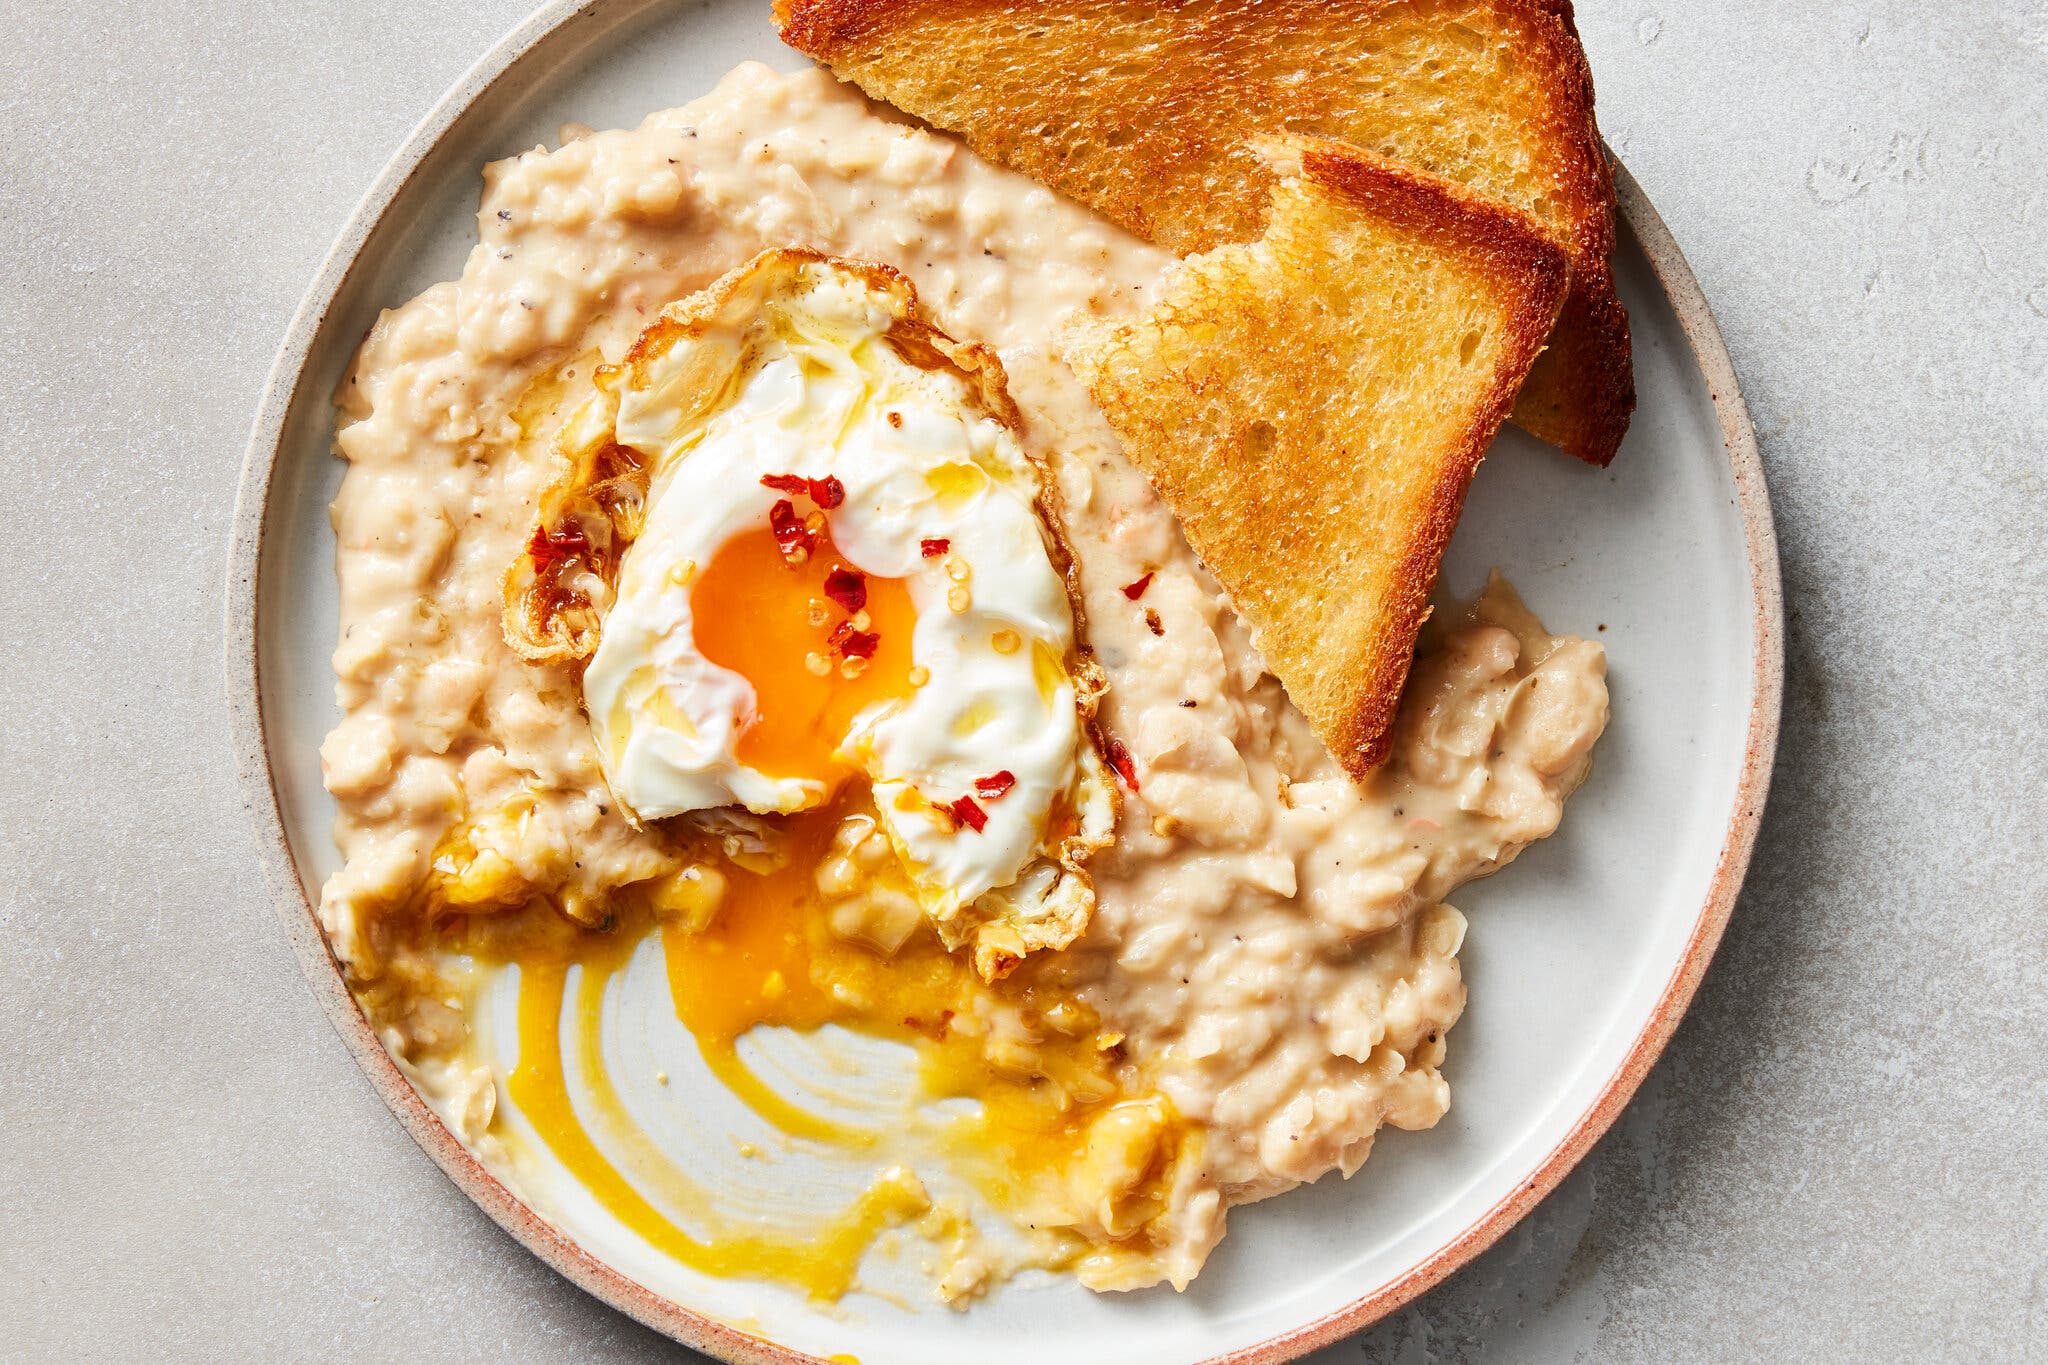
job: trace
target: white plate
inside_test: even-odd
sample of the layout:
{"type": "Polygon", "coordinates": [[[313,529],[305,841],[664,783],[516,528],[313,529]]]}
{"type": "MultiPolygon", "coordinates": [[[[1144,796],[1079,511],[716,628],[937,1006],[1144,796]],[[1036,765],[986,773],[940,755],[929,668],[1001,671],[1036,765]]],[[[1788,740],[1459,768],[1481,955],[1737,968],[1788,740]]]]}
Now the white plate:
{"type": "Polygon", "coordinates": [[[1390,1312],[1484,1249],[1559,1181],[1613,1120],[1677,1024],[1731,910],[1762,809],[1776,731],[1781,666],[1777,563],[1754,438],[1715,325],[1673,241],[1624,170],[1617,272],[1634,331],[1639,409],[1611,471],[1589,470],[1509,430],[1481,469],[1445,567],[1450,588],[1470,592],[1497,563],[1553,629],[1594,634],[1609,650],[1614,720],[1560,831],[1501,876],[1457,894],[1472,926],[1462,959],[1471,997],[1446,1065],[1455,1105],[1430,1133],[1384,1132],[1364,1171],[1233,1213],[1230,1234],[1192,1290],[1097,1298],[1065,1282],[1013,1288],[967,1313],[905,1312],[868,1299],[828,1314],[764,1285],[657,1291],[540,1220],[466,1153],[400,1076],[346,991],[314,923],[309,898],[337,863],[316,749],[336,717],[329,664],[338,613],[327,505],[340,482],[329,395],[376,312],[462,270],[484,163],[554,138],[561,122],[620,127],[704,93],[733,63],[753,57],[793,70],[804,60],[775,41],[764,0],[681,5],[642,0],[549,4],[489,53],[415,131],[354,214],[292,324],[256,422],[237,509],[228,609],[228,685],[246,789],[283,919],[331,1016],[379,1091],[420,1144],[505,1228],[575,1282],[650,1325],[729,1360],[785,1360],[843,1351],[870,1362],[1286,1360],[1390,1312]],[[747,1321],[745,1333],[691,1310],[747,1321]]]}

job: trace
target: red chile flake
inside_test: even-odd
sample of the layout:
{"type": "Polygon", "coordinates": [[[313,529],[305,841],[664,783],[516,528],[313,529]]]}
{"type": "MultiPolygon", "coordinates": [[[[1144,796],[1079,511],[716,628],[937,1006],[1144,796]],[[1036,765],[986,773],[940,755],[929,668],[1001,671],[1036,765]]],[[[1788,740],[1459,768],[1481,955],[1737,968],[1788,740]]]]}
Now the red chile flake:
{"type": "Polygon", "coordinates": [[[1136,601],[1143,596],[1154,576],[1153,572],[1148,572],[1122,589],[1123,594],[1130,600],[1136,601]]]}
{"type": "Polygon", "coordinates": [[[998,799],[1014,786],[1016,780],[1013,773],[1007,770],[1002,770],[990,776],[977,779],[974,783],[975,792],[984,800],[991,801],[998,799]]]}
{"type": "Polygon", "coordinates": [[[946,538],[925,538],[920,541],[922,556],[927,559],[936,558],[948,553],[950,547],[950,540],[946,538]]]}
{"type": "Polygon", "coordinates": [[[1121,740],[1111,737],[1106,742],[1106,757],[1113,768],[1128,788],[1135,793],[1139,790],[1139,784],[1134,763],[1127,749],[1121,740]]]}
{"type": "Polygon", "coordinates": [[[823,587],[825,595],[850,614],[858,612],[863,608],[867,599],[867,589],[864,575],[843,566],[835,566],[827,575],[823,587]]]}
{"type": "Polygon", "coordinates": [[[588,554],[591,547],[580,525],[572,519],[552,529],[537,525],[529,543],[529,553],[539,566],[545,567],[560,560],[588,554]]]}
{"type": "Polygon", "coordinates": [[[836,640],[836,646],[846,658],[870,659],[874,654],[879,644],[879,635],[872,632],[847,631],[843,639],[836,640]]]}
{"type": "Polygon", "coordinates": [[[969,827],[978,833],[984,829],[987,822],[987,816],[971,796],[963,796],[950,804],[947,808],[958,823],[969,827]]]}
{"type": "Polygon", "coordinates": [[[794,496],[807,496],[822,510],[833,510],[845,502],[844,484],[835,475],[821,479],[808,479],[791,474],[766,474],[758,480],[763,486],[794,496]]]}
{"type": "Polygon", "coordinates": [[[813,537],[801,518],[796,516],[793,503],[783,498],[774,504],[770,513],[770,525],[778,546],[785,557],[793,557],[800,551],[807,553],[811,547],[813,537]]]}

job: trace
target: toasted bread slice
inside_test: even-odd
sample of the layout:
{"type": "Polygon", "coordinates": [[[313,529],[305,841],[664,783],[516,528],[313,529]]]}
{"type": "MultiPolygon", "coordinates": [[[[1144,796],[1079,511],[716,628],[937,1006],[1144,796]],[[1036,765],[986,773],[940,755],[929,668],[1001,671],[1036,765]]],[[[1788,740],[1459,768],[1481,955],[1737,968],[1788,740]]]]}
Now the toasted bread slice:
{"type": "Polygon", "coordinates": [[[837,0],[775,0],[784,39],[875,97],[963,137],[978,152],[1085,203],[1139,235],[1185,255],[1258,235],[1273,183],[1248,142],[1275,130],[1343,141],[1465,184],[1530,214],[1570,251],[1573,288],[1549,348],[1527,382],[1513,416],[1527,430],[1601,466],[1616,452],[1634,405],[1628,326],[1611,275],[1613,185],[1593,117],[1593,88],[1566,0],[837,0]]]}
{"type": "Polygon", "coordinates": [[[1190,545],[1228,593],[1270,668],[1337,758],[1357,777],[1381,762],[1432,585],[1472,475],[1555,319],[1567,289],[1568,257],[1530,218],[1454,184],[1334,143],[1287,137],[1259,144],[1279,180],[1264,236],[1186,259],[1168,278],[1158,303],[1137,321],[1082,323],[1065,350],[1125,447],[1179,517],[1190,545]]]}

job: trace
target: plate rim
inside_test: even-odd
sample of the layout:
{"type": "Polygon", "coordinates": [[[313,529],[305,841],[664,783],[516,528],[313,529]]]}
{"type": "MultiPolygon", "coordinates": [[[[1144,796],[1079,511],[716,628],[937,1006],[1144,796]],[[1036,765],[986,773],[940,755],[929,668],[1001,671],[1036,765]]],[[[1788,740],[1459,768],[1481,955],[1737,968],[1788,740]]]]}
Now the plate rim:
{"type": "MultiPolygon", "coordinates": [[[[292,316],[263,388],[245,451],[233,512],[223,608],[226,702],[239,783],[273,906],[329,1021],[385,1105],[455,1185],[515,1240],[580,1289],[658,1332],[713,1357],[746,1365],[825,1365],[819,1358],[754,1335],[675,1302],[595,1257],[528,1207],[464,1148],[404,1076],[342,978],[289,845],[262,712],[261,577],[267,519],[286,422],[300,400],[312,350],[366,243],[441,142],[485,95],[521,62],[602,17],[624,23],[655,0],[549,0],[486,50],[410,131],[351,212],[292,316]]],[[[1562,1138],[1506,1196],[1406,1272],[1335,1311],[1247,1347],[1210,1358],[1204,1365],[1277,1365],[1356,1332],[1412,1301],[1486,1250],[1548,1195],[1612,1125],[1668,1043],[1697,989],[1732,915],[1756,841],[1775,759],[1783,688],[1783,614],[1776,537],[1756,435],[1718,324],[1681,250],[1640,185],[1611,151],[1618,217],[1634,235],[1690,343],[1722,432],[1743,527],[1752,599],[1752,678],[1742,772],[1708,892],[1682,953],[1622,1061],[1562,1138]]]]}
{"type": "Polygon", "coordinates": [[[1398,1278],[1330,1314],[1261,1343],[1209,1359],[1201,1365],[1279,1365],[1365,1328],[1411,1302],[1491,1247],[1554,1190],[1613,1124],[1669,1044],[1713,958],[1742,889],[1766,805],[1778,739],[1783,687],[1783,594],[1774,524],[1755,430],[1718,322],[1680,247],[1640,184],[1603,141],[1614,179],[1617,216],[1637,240],[1690,345],[1721,429],[1743,527],[1752,592],[1752,691],[1741,776],[1708,892],[1687,943],[1629,1051],[1578,1120],[1516,1188],[1429,1257],[1398,1278]]]}

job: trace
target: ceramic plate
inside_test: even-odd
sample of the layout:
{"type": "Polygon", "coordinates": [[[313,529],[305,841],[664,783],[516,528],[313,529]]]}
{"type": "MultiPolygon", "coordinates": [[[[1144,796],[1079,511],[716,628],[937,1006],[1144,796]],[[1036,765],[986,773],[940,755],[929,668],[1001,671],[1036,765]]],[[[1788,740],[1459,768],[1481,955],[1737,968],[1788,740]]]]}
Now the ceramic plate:
{"type": "Polygon", "coordinates": [[[562,122],[621,127],[702,94],[735,62],[753,57],[790,71],[805,61],[775,41],[764,1],[601,0],[550,4],[494,49],[413,133],[351,219],[293,322],[254,428],[238,507],[228,608],[228,680],[244,779],[282,917],[330,1014],[372,1081],[419,1144],[503,1227],[581,1287],[673,1337],[730,1360],[784,1361],[845,1352],[867,1362],[1283,1361],[1358,1328],[1403,1304],[1487,1247],[1551,1189],[1614,1119],[1675,1027],[1730,913],[1763,805],[1775,736],[1781,666],[1777,565],[1754,437],[1716,328],[1679,251],[1639,188],[1620,170],[1619,283],[1633,325],[1639,411],[1613,469],[1595,472],[1508,430],[1480,471],[1444,571],[1452,592],[1472,592],[1498,564],[1553,629],[1595,636],[1608,649],[1614,718],[1559,834],[1529,851],[1509,873],[1456,894],[1472,926],[1461,960],[1471,996],[1446,1067],[1455,1104],[1432,1132],[1385,1131],[1363,1171],[1234,1212],[1229,1235],[1191,1291],[1100,1297],[1051,1278],[1018,1283],[963,1314],[858,1296],[827,1312],[769,1285],[694,1279],[602,1229],[557,1230],[478,1165],[409,1088],[346,991],[314,922],[310,900],[337,863],[316,750],[336,717],[329,664],[338,612],[327,506],[341,479],[329,395],[376,312],[458,273],[472,243],[482,164],[555,138],[562,122]]]}

